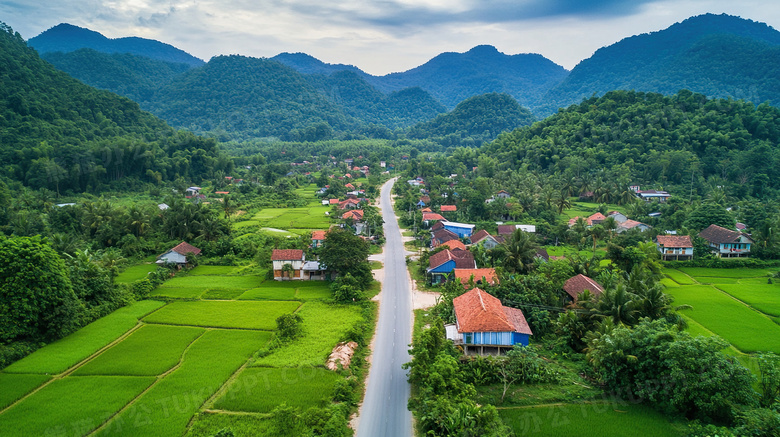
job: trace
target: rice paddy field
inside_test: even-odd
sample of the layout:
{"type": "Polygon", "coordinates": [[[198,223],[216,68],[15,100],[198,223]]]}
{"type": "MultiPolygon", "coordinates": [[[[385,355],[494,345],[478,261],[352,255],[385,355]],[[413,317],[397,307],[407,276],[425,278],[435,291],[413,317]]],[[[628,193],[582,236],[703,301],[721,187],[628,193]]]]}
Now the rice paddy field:
{"type": "Polygon", "coordinates": [[[225,393],[215,401],[214,408],[220,410],[246,412],[269,413],[281,403],[285,403],[289,406],[299,408],[304,411],[311,407],[325,406],[332,398],[336,382],[344,377],[323,367],[313,367],[303,366],[292,368],[271,368],[265,367],[245,368],[229,386],[225,393]]]}
{"type": "Polygon", "coordinates": [[[275,301],[176,301],[169,304],[144,319],[145,323],[209,327],[213,328],[246,329],[273,331],[276,327],[275,319],[284,314],[292,313],[300,306],[300,302],[290,301],[279,302],[275,301]]]}
{"type": "Polygon", "coordinates": [[[499,414],[503,421],[519,436],[579,436],[620,437],[628,435],[642,435],[660,437],[675,437],[685,435],[688,427],[670,422],[664,415],[646,406],[629,404],[593,403],[591,404],[567,404],[507,409],[499,409],[499,414]]]}
{"type": "Polygon", "coordinates": [[[146,278],[149,273],[156,271],[157,265],[153,263],[143,264],[129,267],[119,274],[115,279],[115,283],[129,283],[146,278]]]}
{"type": "Polygon", "coordinates": [[[773,317],[780,316],[780,285],[768,283],[768,275],[773,269],[728,269],[682,268],[678,270],[665,269],[664,273],[679,286],[667,287],[666,292],[675,297],[675,305],[686,304],[691,305],[693,309],[684,311],[684,315],[694,321],[704,329],[724,338],[740,351],[747,353],[762,351],[771,351],[780,354],[780,326],[773,317]]]}
{"type": "MultiPolygon", "coordinates": [[[[211,436],[227,426],[238,435],[274,435],[266,414],[283,403],[304,410],[329,404],[333,400],[334,386],[346,376],[323,367],[329,353],[363,318],[362,308],[331,304],[330,283],[317,281],[266,281],[264,272],[256,266],[200,266],[168,280],[152,292],[152,300],[136,302],[96,321],[65,338],[48,345],[0,371],[0,437],[8,435],[107,436],[211,436]],[[297,311],[303,318],[303,336],[267,352],[276,327],[276,317],[297,311]],[[258,360],[260,350],[265,356],[258,360]]],[[[256,227],[256,231],[292,236],[309,234],[312,230],[330,227],[329,208],[320,205],[314,194],[317,188],[313,185],[296,190],[311,200],[305,208],[279,208],[262,210],[249,220],[236,223],[236,227],[256,227]]],[[[142,264],[127,268],[116,279],[118,283],[129,283],[142,279],[157,269],[152,256],[142,264]]]]}
{"type": "Polygon", "coordinates": [[[118,310],[113,313],[90,324],[67,337],[50,344],[19,361],[3,369],[2,373],[23,373],[56,374],[61,373],[105,347],[139,324],[139,319],[163,306],[163,302],[147,300],[138,302],[118,310]]]}

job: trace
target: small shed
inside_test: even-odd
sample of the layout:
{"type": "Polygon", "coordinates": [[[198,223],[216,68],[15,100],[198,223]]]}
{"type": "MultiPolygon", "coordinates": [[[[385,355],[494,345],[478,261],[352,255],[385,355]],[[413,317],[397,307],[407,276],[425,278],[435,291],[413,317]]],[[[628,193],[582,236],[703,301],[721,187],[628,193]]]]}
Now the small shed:
{"type": "Polygon", "coordinates": [[[168,264],[174,264],[180,267],[185,266],[189,263],[187,256],[189,255],[198,256],[202,250],[185,242],[180,243],[168,251],[158,256],[156,263],[161,265],[168,264]]]}

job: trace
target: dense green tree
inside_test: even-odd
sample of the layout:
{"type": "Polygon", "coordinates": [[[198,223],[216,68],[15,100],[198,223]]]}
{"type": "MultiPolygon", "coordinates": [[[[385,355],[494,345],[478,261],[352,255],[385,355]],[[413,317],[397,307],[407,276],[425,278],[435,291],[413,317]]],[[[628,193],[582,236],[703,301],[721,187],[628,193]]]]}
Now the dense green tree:
{"type": "Polygon", "coordinates": [[[65,263],[43,237],[30,237],[0,238],[0,341],[7,342],[20,340],[35,341],[56,339],[70,331],[78,322],[81,306],[73,290],[65,263]]]}
{"type": "Polygon", "coordinates": [[[698,231],[702,230],[713,224],[729,229],[734,229],[735,223],[734,219],[723,206],[713,203],[705,203],[691,213],[683,226],[698,231]]]}
{"type": "Polygon", "coordinates": [[[369,253],[369,247],[368,243],[358,236],[354,235],[351,231],[341,228],[333,228],[327,233],[320,252],[320,263],[328,269],[343,275],[350,273],[353,277],[357,279],[363,289],[369,284],[372,277],[370,267],[367,260],[369,253]]]}

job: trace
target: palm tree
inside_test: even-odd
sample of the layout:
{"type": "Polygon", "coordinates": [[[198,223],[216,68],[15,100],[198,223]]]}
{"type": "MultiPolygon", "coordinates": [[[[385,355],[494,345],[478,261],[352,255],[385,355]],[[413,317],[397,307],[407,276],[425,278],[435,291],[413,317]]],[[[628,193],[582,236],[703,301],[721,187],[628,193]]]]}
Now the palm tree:
{"type": "Polygon", "coordinates": [[[133,233],[137,237],[139,237],[145,233],[149,226],[149,219],[143,210],[134,204],[128,210],[128,227],[133,233]]]}
{"type": "Polygon", "coordinates": [[[637,297],[627,289],[626,284],[619,284],[614,288],[605,290],[591,310],[594,316],[601,318],[611,318],[615,324],[631,325],[636,321],[639,314],[637,297]]]}
{"type": "Polygon", "coordinates": [[[593,241],[593,252],[595,257],[597,242],[605,236],[607,232],[605,228],[601,224],[593,226],[590,230],[590,234],[593,241]]]}
{"type": "Polygon", "coordinates": [[[503,247],[503,265],[509,272],[528,273],[533,267],[537,252],[539,247],[533,235],[526,232],[520,229],[516,229],[506,243],[498,247],[503,247]]]}
{"type": "Polygon", "coordinates": [[[558,213],[560,214],[564,211],[563,210],[572,207],[571,203],[568,198],[563,191],[561,194],[559,198],[555,199],[555,205],[556,205],[558,209],[558,213]]]}

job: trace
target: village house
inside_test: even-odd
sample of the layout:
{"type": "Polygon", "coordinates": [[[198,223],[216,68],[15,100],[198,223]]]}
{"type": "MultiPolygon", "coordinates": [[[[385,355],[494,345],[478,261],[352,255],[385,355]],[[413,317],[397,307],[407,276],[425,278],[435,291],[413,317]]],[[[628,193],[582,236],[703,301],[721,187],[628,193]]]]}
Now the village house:
{"type": "Polygon", "coordinates": [[[316,248],[321,247],[325,239],[327,231],[323,230],[315,230],[313,231],[312,232],[312,243],[311,247],[316,248]]]}
{"type": "Polygon", "coordinates": [[[474,285],[480,286],[489,285],[495,285],[499,283],[499,280],[497,275],[495,269],[491,268],[471,269],[463,269],[455,268],[453,271],[454,278],[462,283],[466,288],[473,277],[474,285]]]}
{"type": "Polygon", "coordinates": [[[503,236],[499,242],[499,238],[493,236],[484,229],[479,231],[478,231],[470,237],[471,243],[473,245],[483,245],[484,248],[489,250],[494,248],[499,245],[503,240],[503,236]]]}
{"type": "Polygon", "coordinates": [[[659,190],[641,190],[638,185],[634,185],[629,187],[635,193],[637,197],[647,202],[652,201],[657,201],[661,203],[665,203],[671,196],[668,192],[659,190]]]}
{"type": "Polygon", "coordinates": [[[656,243],[658,250],[661,254],[664,261],[675,260],[688,260],[693,259],[693,245],[690,236],[662,235],[656,236],[656,243]]]}
{"type": "Polygon", "coordinates": [[[608,217],[612,217],[615,221],[615,222],[619,224],[623,223],[628,220],[627,216],[626,216],[618,211],[612,211],[608,213],[608,217]]]}
{"type": "MultiPolygon", "coordinates": [[[[458,235],[442,227],[438,229],[432,231],[431,242],[431,247],[434,248],[449,241],[455,240],[459,240],[458,235]]],[[[442,222],[437,222],[438,225],[442,222]]]]}
{"type": "Polygon", "coordinates": [[[465,356],[474,353],[481,355],[490,354],[498,355],[503,351],[511,348],[518,344],[527,346],[532,332],[521,310],[503,306],[499,300],[477,287],[452,300],[456,318],[456,324],[445,326],[447,339],[452,340],[455,345],[463,347],[465,356]]]}
{"type": "Polygon", "coordinates": [[[338,207],[340,210],[349,209],[357,209],[359,206],[360,202],[358,199],[354,198],[349,198],[347,199],[338,203],[338,207]]]}
{"type": "MultiPolygon", "coordinates": [[[[608,218],[599,212],[598,212],[584,219],[588,227],[596,225],[601,224],[608,218]]],[[[580,217],[579,216],[575,216],[568,221],[568,226],[570,227],[574,226],[580,217]]]]}
{"type": "Polygon", "coordinates": [[[198,256],[202,250],[185,242],[181,242],[181,243],[157,257],[156,264],[164,265],[167,264],[175,264],[180,268],[189,264],[191,260],[187,259],[187,255],[198,256]]]}
{"type": "Polygon", "coordinates": [[[747,234],[740,232],[724,228],[713,224],[699,233],[699,236],[708,242],[711,249],[715,255],[722,258],[741,257],[748,257],[750,254],[751,246],[754,242],[747,234]]]}
{"type": "Polygon", "coordinates": [[[598,282],[582,274],[579,274],[565,281],[563,288],[566,294],[564,296],[564,301],[569,302],[576,302],[581,294],[586,290],[589,290],[592,296],[597,297],[603,293],[604,289],[598,282]]]}
{"type": "Polygon", "coordinates": [[[423,212],[422,215],[422,220],[426,226],[430,226],[430,222],[445,221],[445,217],[444,217],[437,213],[429,212],[423,212]]]}
{"type": "Polygon", "coordinates": [[[305,255],[302,249],[274,249],[272,253],[273,275],[275,280],[279,281],[287,279],[288,280],[297,280],[304,279],[303,267],[305,262],[305,255]],[[292,267],[292,271],[285,272],[285,265],[288,264],[292,267]]]}
{"type": "Polygon", "coordinates": [[[449,240],[439,245],[445,247],[446,247],[452,250],[458,249],[463,250],[467,250],[466,245],[462,242],[459,240],[452,239],[454,240],[449,240]]]}
{"type": "Polygon", "coordinates": [[[454,250],[445,249],[430,256],[429,261],[429,267],[425,272],[431,276],[431,283],[436,284],[447,281],[449,275],[455,268],[468,269],[476,269],[476,264],[473,255],[468,251],[456,249],[454,250]]]}
{"type": "Polygon", "coordinates": [[[508,192],[504,190],[500,190],[495,196],[495,198],[506,199],[510,198],[511,196],[508,192]]]}
{"type": "Polygon", "coordinates": [[[447,212],[456,212],[457,210],[457,206],[455,205],[441,205],[440,208],[440,212],[444,213],[447,212]]]}
{"type": "Polygon", "coordinates": [[[651,226],[631,219],[628,219],[623,222],[619,224],[616,230],[617,233],[622,233],[633,229],[637,229],[641,232],[651,229],[651,226]]]}
{"type": "Polygon", "coordinates": [[[515,230],[519,229],[525,232],[530,233],[536,233],[536,225],[514,224],[516,225],[498,225],[498,233],[500,236],[509,237],[513,234],[515,230]]]}

